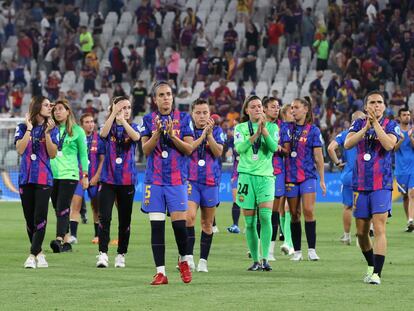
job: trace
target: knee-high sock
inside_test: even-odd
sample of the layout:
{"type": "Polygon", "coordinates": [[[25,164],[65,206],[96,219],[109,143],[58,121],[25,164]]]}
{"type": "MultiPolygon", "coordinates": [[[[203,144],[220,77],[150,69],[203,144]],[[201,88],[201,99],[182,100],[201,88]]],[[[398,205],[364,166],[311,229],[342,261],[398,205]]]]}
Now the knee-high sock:
{"type": "Polygon", "coordinates": [[[203,259],[207,260],[208,258],[212,242],[213,236],[213,232],[212,234],[208,234],[203,231],[201,232],[200,245],[200,258],[203,259]]]}
{"type": "Polygon", "coordinates": [[[237,204],[237,203],[234,202],[232,208],[232,216],[233,224],[237,225],[238,226],[239,219],[240,215],[240,208],[237,204]]]}
{"type": "Polygon", "coordinates": [[[301,222],[293,222],[290,224],[291,228],[292,240],[295,252],[296,251],[300,251],[301,249],[301,239],[302,233],[301,222]]]}
{"type": "Polygon", "coordinates": [[[151,221],[151,244],[153,255],[154,260],[156,267],[163,266],[165,266],[165,221],[151,221]]]}
{"type": "Polygon", "coordinates": [[[307,239],[308,244],[308,248],[315,249],[316,243],[316,221],[312,221],[310,222],[305,222],[305,231],[307,239]]]}
{"type": "Polygon", "coordinates": [[[186,255],[187,243],[187,229],[185,223],[187,222],[184,220],[177,220],[172,222],[172,225],[178,250],[180,256],[184,256],[186,255]]]}
{"type": "Polygon", "coordinates": [[[259,260],[258,248],[258,244],[257,223],[257,217],[256,215],[254,216],[245,216],[246,236],[247,244],[253,260],[254,262],[258,262],[259,260]]]}
{"type": "Polygon", "coordinates": [[[373,272],[378,274],[381,278],[381,274],[383,266],[385,260],[385,256],[376,254],[374,254],[374,270],[373,272]]]}
{"type": "Polygon", "coordinates": [[[272,210],[267,208],[260,208],[259,211],[259,215],[261,226],[261,230],[260,234],[262,251],[262,258],[266,260],[268,259],[270,244],[272,236],[272,210]]]}
{"type": "Polygon", "coordinates": [[[290,226],[291,220],[291,216],[290,212],[285,212],[285,214],[284,219],[285,217],[283,231],[285,239],[285,243],[290,247],[293,247],[292,237],[291,230],[291,224],[290,226]]]}
{"type": "Polygon", "coordinates": [[[271,241],[275,241],[276,240],[279,223],[279,212],[272,212],[271,218],[272,228],[272,232],[271,241]]]}
{"type": "Polygon", "coordinates": [[[285,217],[286,213],[285,211],[285,214],[282,216],[280,216],[280,230],[283,235],[284,235],[285,229],[286,215],[285,217]]]}
{"type": "Polygon", "coordinates": [[[194,250],[195,238],[195,233],[194,226],[192,227],[187,227],[187,235],[188,233],[187,242],[187,246],[186,255],[193,255],[194,250]]]}
{"type": "Polygon", "coordinates": [[[77,237],[78,222],[73,220],[70,220],[70,232],[72,236],[77,237]]]}

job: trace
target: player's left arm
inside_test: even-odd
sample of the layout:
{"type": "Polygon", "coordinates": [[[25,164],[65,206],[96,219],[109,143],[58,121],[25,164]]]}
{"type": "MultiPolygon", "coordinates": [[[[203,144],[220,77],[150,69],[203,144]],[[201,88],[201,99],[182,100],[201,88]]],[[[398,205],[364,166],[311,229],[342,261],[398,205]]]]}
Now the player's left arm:
{"type": "MultiPolygon", "coordinates": [[[[398,140],[397,135],[396,137],[397,134],[393,132],[391,133],[386,133],[377,119],[374,119],[372,123],[378,139],[383,147],[386,151],[391,151],[395,146],[398,140]]],[[[398,127],[399,128],[397,124],[396,127],[398,127]]]]}
{"type": "Polygon", "coordinates": [[[102,154],[100,155],[99,156],[99,161],[97,170],[95,174],[91,179],[90,182],[90,186],[96,186],[98,182],[99,181],[103,166],[105,156],[102,154]]]}
{"type": "Polygon", "coordinates": [[[315,147],[313,150],[315,161],[316,166],[320,179],[320,186],[322,190],[322,193],[325,197],[326,193],[326,188],[324,176],[324,160],[322,151],[322,147],[315,147]]]}
{"type": "Polygon", "coordinates": [[[274,125],[275,127],[269,130],[266,125],[269,124],[270,127],[271,125],[271,123],[267,123],[263,126],[262,130],[262,134],[269,150],[273,153],[277,151],[278,145],[278,139],[279,137],[278,132],[278,128],[276,124],[274,125]]]}
{"type": "MultiPolygon", "coordinates": [[[[215,158],[220,158],[223,152],[223,145],[224,141],[216,141],[215,137],[214,136],[214,123],[210,123],[215,121],[209,119],[210,130],[207,135],[207,141],[209,145],[210,149],[213,154],[215,158]]],[[[222,139],[222,130],[216,130],[218,135],[218,139],[222,139]]]]}
{"type": "Polygon", "coordinates": [[[194,139],[193,138],[192,136],[185,136],[182,141],[178,136],[174,135],[170,135],[170,137],[173,143],[179,151],[188,156],[189,156],[192,154],[193,150],[192,144],[194,139]]]}
{"type": "Polygon", "coordinates": [[[130,125],[125,119],[123,119],[122,124],[125,129],[126,132],[131,139],[136,142],[139,141],[139,140],[141,137],[139,133],[138,128],[135,128],[130,125]]]}

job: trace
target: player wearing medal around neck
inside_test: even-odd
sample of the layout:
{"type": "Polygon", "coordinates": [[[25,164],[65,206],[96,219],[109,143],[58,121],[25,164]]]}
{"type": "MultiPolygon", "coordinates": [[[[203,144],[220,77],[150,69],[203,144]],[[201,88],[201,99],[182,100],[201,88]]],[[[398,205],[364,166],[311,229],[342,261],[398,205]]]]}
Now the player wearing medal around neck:
{"type": "Polygon", "coordinates": [[[414,224],[413,220],[414,216],[414,145],[414,135],[412,126],[410,125],[411,121],[411,114],[409,108],[401,108],[398,112],[398,116],[400,121],[401,135],[401,140],[395,145],[395,173],[399,191],[402,195],[404,208],[407,219],[407,225],[405,232],[414,232],[414,224]]]}
{"type": "Polygon", "coordinates": [[[52,110],[52,114],[55,121],[59,128],[59,138],[57,156],[51,162],[54,180],[53,188],[51,196],[52,203],[56,213],[57,221],[56,239],[51,241],[50,246],[55,254],[72,250],[71,244],[68,243],[69,235],[66,236],[67,230],[69,226],[69,217],[72,198],[80,178],[79,169],[79,160],[82,167],[82,175],[81,180],[83,189],[88,188],[88,164],[86,138],[84,130],[76,123],[70,104],[66,99],[56,101],[52,110]]]}
{"type": "Polygon", "coordinates": [[[189,265],[192,270],[196,269],[193,256],[195,240],[195,232],[194,228],[196,218],[197,210],[200,206],[201,212],[200,259],[197,268],[197,272],[208,272],[207,263],[213,237],[213,222],[216,208],[219,204],[219,188],[221,177],[221,156],[223,151],[224,139],[224,133],[220,126],[215,126],[215,122],[210,116],[209,104],[203,99],[197,99],[192,103],[191,112],[194,128],[194,141],[192,145],[194,151],[190,157],[188,183],[188,207],[186,224],[188,236],[188,241],[186,257],[189,265]]]}
{"type": "Polygon", "coordinates": [[[272,269],[268,262],[269,249],[272,235],[272,227],[271,220],[275,188],[275,178],[273,174],[273,166],[272,161],[274,152],[277,152],[279,135],[278,127],[275,123],[267,122],[263,109],[262,102],[258,96],[253,95],[246,98],[242,110],[242,123],[236,126],[235,131],[235,147],[240,156],[238,167],[239,176],[238,181],[237,204],[242,208],[245,219],[247,244],[253,260],[253,264],[247,271],[271,271],[272,269]],[[259,240],[257,230],[257,219],[256,210],[258,210],[261,225],[260,234],[260,238],[262,253],[262,263],[259,262],[259,240]]]}
{"type": "Polygon", "coordinates": [[[316,262],[319,258],[315,251],[316,241],[316,223],[314,212],[316,197],[316,188],[317,172],[319,175],[320,181],[320,185],[323,195],[327,194],[324,179],[324,161],[322,151],[322,137],[319,128],[313,124],[313,118],[310,98],[305,99],[297,98],[292,103],[292,113],[294,121],[288,124],[286,130],[283,134],[282,138],[284,149],[287,153],[285,160],[286,175],[285,179],[286,183],[286,195],[292,219],[291,222],[291,230],[293,246],[295,251],[291,260],[296,261],[302,260],[301,241],[302,232],[301,221],[302,207],[305,221],[305,229],[308,245],[308,259],[316,262]]]}
{"type": "MultiPolygon", "coordinates": [[[[80,117],[80,124],[85,132],[87,141],[88,163],[88,169],[89,185],[87,189],[88,195],[90,199],[93,213],[94,229],[95,235],[91,243],[98,244],[99,219],[98,212],[98,187],[100,176],[102,170],[105,152],[105,146],[103,141],[100,137],[98,132],[95,129],[95,122],[92,114],[86,113],[80,117]]],[[[79,182],[72,199],[70,218],[70,230],[71,236],[68,243],[75,244],[78,242],[77,235],[77,229],[80,218],[80,212],[84,196],[84,192],[81,181],[79,182]]]]}
{"type": "Polygon", "coordinates": [[[100,135],[105,144],[105,151],[104,162],[100,178],[100,184],[98,188],[99,212],[99,221],[100,225],[99,236],[99,252],[96,265],[99,268],[105,268],[109,267],[108,249],[112,211],[115,201],[117,202],[118,220],[118,243],[117,254],[114,261],[115,268],[125,268],[125,256],[128,250],[130,235],[130,231],[131,217],[135,191],[135,185],[137,181],[137,170],[135,160],[135,156],[137,143],[141,137],[139,133],[139,129],[137,124],[131,122],[131,102],[127,96],[120,96],[113,98],[110,104],[108,117],[100,131],[100,135]]]}
{"type": "MultiPolygon", "coordinates": [[[[346,137],[349,133],[349,129],[346,129],[339,134],[330,143],[327,150],[330,157],[333,162],[341,171],[341,180],[342,186],[341,190],[342,194],[342,202],[344,207],[342,216],[344,232],[342,237],[339,240],[346,245],[351,245],[351,232],[350,234],[352,219],[353,196],[352,179],[353,170],[356,163],[356,155],[357,151],[355,147],[350,149],[344,149],[344,144],[346,137]],[[340,159],[337,158],[336,149],[340,149],[342,155],[340,159]]],[[[351,119],[352,122],[360,118],[365,118],[365,114],[361,111],[357,111],[352,114],[351,119]]]]}
{"type": "Polygon", "coordinates": [[[37,97],[33,97],[30,104],[28,113],[25,118],[25,122],[18,125],[16,130],[15,139],[16,150],[21,157],[19,176],[19,189],[27,231],[31,245],[30,254],[24,264],[24,268],[47,268],[48,264],[42,250],[42,245],[45,235],[47,220],[48,206],[53,184],[53,177],[50,163],[50,159],[56,157],[59,133],[51,116],[52,105],[46,97],[41,96],[37,97]]]}
{"type": "Polygon", "coordinates": [[[152,89],[152,99],[158,110],[143,116],[143,126],[141,130],[143,150],[147,158],[144,186],[144,195],[142,203],[142,212],[148,213],[151,226],[151,242],[153,255],[156,268],[156,273],[150,285],[159,285],[168,284],[165,268],[165,228],[166,212],[170,215],[179,254],[179,260],[178,264],[182,281],[186,283],[191,282],[192,274],[186,258],[187,240],[186,216],[188,205],[187,181],[189,157],[192,153],[193,133],[190,116],[186,113],[174,109],[172,89],[167,82],[162,81],[155,83],[152,89]]]}
{"type": "Polygon", "coordinates": [[[392,186],[393,182],[391,153],[400,138],[401,132],[400,128],[396,122],[384,117],[386,106],[383,94],[378,91],[372,91],[366,95],[364,102],[367,118],[354,121],[350,128],[344,144],[346,149],[357,146],[357,159],[353,174],[354,204],[354,216],[356,220],[357,233],[359,245],[368,265],[367,272],[363,280],[367,283],[374,284],[380,284],[381,273],[385,258],[387,246],[385,230],[387,218],[392,208],[392,186]],[[369,231],[371,220],[374,226],[374,250],[369,237],[369,231]]]}

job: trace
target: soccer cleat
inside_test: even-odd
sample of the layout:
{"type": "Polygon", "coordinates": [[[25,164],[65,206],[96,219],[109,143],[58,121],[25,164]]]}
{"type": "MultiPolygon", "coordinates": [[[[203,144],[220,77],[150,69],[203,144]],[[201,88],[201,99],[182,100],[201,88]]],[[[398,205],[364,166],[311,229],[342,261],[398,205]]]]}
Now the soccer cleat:
{"type": "Polygon", "coordinates": [[[270,249],[269,250],[268,261],[276,261],[276,257],[275,259],[274,255],[275,241],[271,241],[270,249]]]}
{"type": "Polygon", "coordinates": [[[60,253],[62,251],[62,247],[63,241],[61,240],[55,239],[57,240],[53,240],[50,242],[50,246],[53,251],[53,253],[60,253]]]}
{"type": "Polygon", "coordinates": [[[218,226],[213,226],[213,233],[216,234],[220,232],[218,226]]]}
{"type": "Polygon", "coordinates": [[[24,264],[24,268],[29,269],[35,269],[36,267],[36,263],[35,256],[31,255],[29,255],[29,256],[26,260],[24,264]]]}
{"type": "Polygon", "coordinates": [[[413,221],[409,221],[407,224],[407,226],[405,232],[406,232],[410,233],[414,231],[414,223],[413,221]]]}
{"type": "Polygon", "coordinates": [[[265,271],[272,271],[272,267],[270,265],[267,260],[263,259],[262,262],[262,270],[265,271]]]}
{"type": "Polygon", "coordinates": [[[48,268],[48,261],[47,263],[46,258],[44,254],[42,253],[41,253],[36,256],[37,263],[37,267],[40,268],[48,268]]]}
{"type": "Polygon", "coordinates": [[[351,239],[350,235],[346,236],[344,235],[340,238],[340,242],[341,242],[346,245],[351,245],[351,239]]]}
{"type": "Polygon", "coordinates": [[[378,285],[382,284],[381,283],[381,280],[378,274],[377,273],[373,273],[371,277],[370,276],[369,284],[378,285]]]}
{"type": "Polygon", "coordinates": [[[162,273],[160,272],[155,275],[151,283],[149,284],[154,285],[163,285],[168,284],[168,278],[162,273]]]}
{"type": "Polygon", "coordinates": [[[227,231],[230,233],[239,234],[240,232],[240,230],[238,226],[234,224],[233,225],[227,228],[227,231]]]}
{"type": "Polygon", "coordinates": [[[117,254],[117,256],[115,258],[115,262],[114,267],[117,268],[125,268],[125,254],[117,254]]]}
{"type": "Polygon", "coordinates": [[[285,238],[282,232],[279,234],[279,241],[284,241],[285,239],[285,238]]]}
{"type": "Polygon", "coordinates": [[[319,256],[316,253],[315,249],[308,249],[308,260],[312,261],[316,261],[320,260],[319,256]]]}
{"type": "Polygon", "coordinates": [[[106,253],[101,252],[95,257],[98,259],[96,265],[97,268],[107,268],[109,265],[109,261],[108,257],[106,253]]]}
{"type": "Polygon", "coordinates": [[[288,255],[289,253],[289,246],[287,244],[283,243],[280,247],[281,252],[285,255],[288,255]]]}
{"type": "Polygon", "coordinates": [[[191,271],[195,271],[195,264],[194,260],[193,255],[186,255],[186,259],[191,271]]]}
{"type": "Polygon", "coordinates": [[[190,283],[192,279],[192,274],[189,266],[187,261],[182,261],[178,263],[180,274],[181,278],[184,283],[190,283]]]}
{"type": "Polygon", "coordinates": [[[288,255],[290,256],[294,255],[295,252],[293,247],[289,247],[289,250],[288,255]]]}
{"type": "Polygon", "coordinates": [[[72,245],[70,243],[64,242],[61,246],[61,252],[72,252],[72,245]]]}
{"type": "Polygon", "coordinates": [[[363,282],[366,283],[370,283],[371,276],[373,275],[374,267],[372,266],[368,266],[367,269],[367,271],[363,278],[363,282]]]}
{"type": "Polygon", "coordinates": [[[68,238],[68,243],[73,244],[77,244],[78,242],[78,241],[77,237],[71,235],[69,239],[68,238]]]}
{"type": "Polygon", "coordinates": [[[207,260],[204,259],[200,259],[197,267],[197,272],[208,272],[207,264],[207,260]]]}
{"type": "Polygon", "coordinates": [[[301,251],[295,251],[293,255],[290,259],[292,261],[299,261],[303,260],[302,253],[301,251]]]}
{"type": "Polygon", "coordinates": [[[253,265],[248,268],[247,271],[262,271],[262,265],[258,262],[254,262],[253,265]]]}
{"type": "Polygon", "coordinates": [[[88,223],[88,219],[86,215],[86,214],[82,215],[81,216],[82,224],[87,224],[88,223]]]}
{"type": "Polygon", "coordinates": [[[94,244],[99,244],[99,237],[94,237],[91,242],[94,244]]]}

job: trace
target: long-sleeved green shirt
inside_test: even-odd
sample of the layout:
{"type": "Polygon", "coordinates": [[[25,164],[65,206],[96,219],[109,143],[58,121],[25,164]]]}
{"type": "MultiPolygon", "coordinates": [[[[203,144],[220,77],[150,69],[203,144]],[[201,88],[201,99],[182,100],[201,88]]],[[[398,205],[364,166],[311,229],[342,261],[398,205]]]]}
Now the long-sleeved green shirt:
{"type": "MultiPolygon", "coordinates": [[[[240,160],[237,169],[239,173],[245,173],[260,176],[273,176],[273,165],[272,161],[274,152],[278,149],[278,144],[279,130],[277,124],[268,122],[266,122],[265,126],[270,134],[266,138],[262,135],[260,136],[261,142],[257,155],[258,159],[254,161],[253,152],[253,146],[249,140],[251,136],[249,130],[248,122],[244,122],[236,126],[234,136],[235,148],[240,156],[240,160]]],[[[254,133],[257,131],[258,125],[257,123],[252,123],[254,133]]]]}

